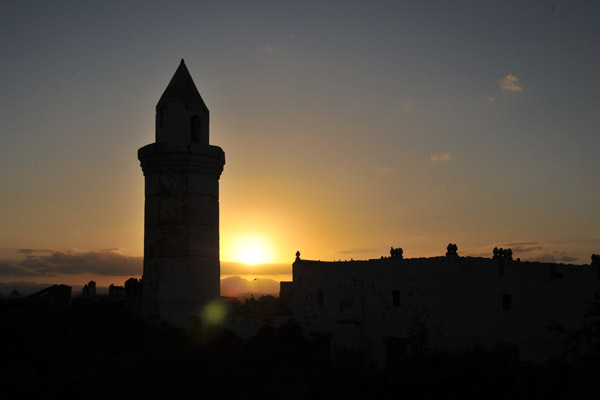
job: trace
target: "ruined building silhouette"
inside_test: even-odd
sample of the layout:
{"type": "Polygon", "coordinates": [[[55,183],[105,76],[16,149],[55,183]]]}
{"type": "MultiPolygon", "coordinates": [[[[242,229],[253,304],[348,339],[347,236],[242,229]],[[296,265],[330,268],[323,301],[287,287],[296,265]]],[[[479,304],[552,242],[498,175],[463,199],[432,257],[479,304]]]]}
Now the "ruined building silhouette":
{"type": "Polygon", "coordinates": [[[143,271],[143,313],[147,318],[163,320],[178,326],[188,326],[191,316],[197,316],[205,303],[220,296],[219,225],[219,180],[225,161],[223,149],[209,144],[209,111],[199,93],[183,60],[180,64],[156,106],[156,142],[138,149],[138,155],[145,178],[144,264],[143,271]]]}

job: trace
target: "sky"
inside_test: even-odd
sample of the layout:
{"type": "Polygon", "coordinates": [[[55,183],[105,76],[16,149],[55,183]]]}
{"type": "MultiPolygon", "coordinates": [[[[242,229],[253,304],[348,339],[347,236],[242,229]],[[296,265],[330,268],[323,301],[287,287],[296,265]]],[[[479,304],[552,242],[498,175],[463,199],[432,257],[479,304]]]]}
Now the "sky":
{"type": "Polygon", "coordinates": [[[92,278],[104,285],[142,274],[144,181],[136,150],[154,141],[154,108],[180,61],[184,60],[211,114],[210,142],[224,149],[227,161],[220,182],[220,219],[222,275],[289,277],[296,250],[306,259],[330,260],[369,259],[389,254],[389,246],[402,247],[406,258],[444,255],[447,243],[457,243],[460,255],[489,257],[494,246],[511,247],[516,258],[588,265],[592,253],[600,253],[600,96],[600,2],[580,1],[182,1],[7,1],[0,12],[0,186],[0,282],[22,281],[81,284],[92,278]]]}

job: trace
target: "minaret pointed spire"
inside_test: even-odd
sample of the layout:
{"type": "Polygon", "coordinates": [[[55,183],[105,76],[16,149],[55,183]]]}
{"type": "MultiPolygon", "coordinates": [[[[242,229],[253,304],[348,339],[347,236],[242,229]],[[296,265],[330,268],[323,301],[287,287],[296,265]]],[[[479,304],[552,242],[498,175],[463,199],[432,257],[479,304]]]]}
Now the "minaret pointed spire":
{"type": "Polygon", "coordinates": [[[174,102],[183,103],[189,105],[195,104],[200,105],[205,109],[207,108],[197,89],[191,76],[187,68],[183,58],[182,59],[176,71],[162,95],[157,104],[157,108],[161,106],[165,106],[170,102],[174,102]]]}

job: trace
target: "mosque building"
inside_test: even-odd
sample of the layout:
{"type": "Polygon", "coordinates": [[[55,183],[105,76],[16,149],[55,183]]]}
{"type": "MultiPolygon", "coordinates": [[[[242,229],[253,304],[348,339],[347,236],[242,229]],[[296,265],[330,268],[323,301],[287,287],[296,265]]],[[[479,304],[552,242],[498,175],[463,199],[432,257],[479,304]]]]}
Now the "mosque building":
{"type": "Polygon", "coordinates": [[[368,352],[379,364],[396,361],[407,355],[436,349],[457,352],[478,349],[497,352],[507,357],[542,362],[552,357],[560,357],[565,348],[564,336],[559,335],[556,327],[574,330],[583,326],[585,316],[600,296],[600,261],[598,256],[592,256],[592,265],[571,265],[513,260],[511,250],[494,249],[492,258],[458,256],[456,244],[450,244],[445,256],[425,258],[404,258],[401,251],[392,251],[390,257],[361,261],[323,262],[300,259],[299,252],[293,266],[293,310],[294,320],[323,347],[334,349],[350,349],[368,352]]]}

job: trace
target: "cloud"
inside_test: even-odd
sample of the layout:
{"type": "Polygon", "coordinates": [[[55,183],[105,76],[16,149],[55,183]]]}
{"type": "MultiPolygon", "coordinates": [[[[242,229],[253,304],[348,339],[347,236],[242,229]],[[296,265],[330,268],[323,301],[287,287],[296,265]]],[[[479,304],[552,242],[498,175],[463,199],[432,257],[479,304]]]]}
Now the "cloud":
{"type": "Polygon", "coordinates": [[[261,47],[261,51],[266,54],[280,54],[283,52],[283,48],[280,46],[273,45],[270,43],[268,43],[261,47]]]}
{"type": "Polygon", "coordinates": [[[410,113],[414,112],[414,103],[410,101],[401,101],[400,105],[401,109],[404,113],[410,113]]]}
{"type": "Polygon", "coordinates": [[[384,173],[382,174],[388,173],[392,171],[392,168],[385,166],[383,167],[377,168],[377,172],[380,173],[384,173]]]}
{"type": "Polygon", "coordinates": [[[506,243],[498,245],[497,247],[510,248],[515,252],[526,253],[530,253],[542,250],[549,245],[542,242],[509,242],[511,243],[506,243]]]}
{"type": "Polygon", "coordinates": [[[66,251],[58,251],[46,249],[21,249],[17,252],[25,257],[24,259],[16,260],[0,260],[0,276],[45,277],[52,277],[60,275],[75,275],[85,273],[89,273],[106,276],[127,276],[138,275],[142,272],[143,258],[129,256],[118,253],[118,249],[106,249],[94,252],[66,251]]]}
{"type": "Polygon", "coordinates": [[[431,154],[430,157],[430,161],[436,161],[443,162],[448,161],[453,159],[453,156],[449,153],[446,153],[442,154],[431,154]]]}
{"type": "Polygon", "coordinates": [[[499,80],[500,88],[504,94],[518,92],[522,92],[523,88],[519,82],[519,78],[509,73],[507,76],[499,80]]]}
{"type": "Polygon", "coordinates": [[[127,249],[122,247],[114,247],[110,248],[102,249],[99,251],[102,252],[107,253],[105,252],[115,253],[121,255],[125,255],[125,253],[127,249]]]}
{"type": "Polygon", "coordinates": [[[569,256],[565,255],[564,251],[553,250],[549,250],[537,255],[529,260],[534,261],[550,263],[572,263],[579,260],[579,258],[569,256]]]}
{"type": "Polygon", "coordinates": [[[495,101],[495,97],[493,96],[483,96],[483,100],[487,102],[492,103],[495,101]]]}
{"type": "Polygon", "coordinates": [[[572,262],[577,261],[580,259],[573,257],[567,256],[563,256],[560,260],[560,261],[569,263],[572,262]]]}
{"type": "MultiPolygon", "coordinates": [[[[53,277],[65,275],[92,274],[103,276],[119,276],[128,277],[141,275],[143,268],[143,257],[136,257],[123,254],[123,248],[110,248],[97,251],[59,251],[48,249],[18,249],[18,256],[8,259],[0,259],[0,277],[28,278],[35,277],[53,277]]],[[[241,263],[221,261],[221,274],[226,275],[271,275],[290,274],[292,270],[292,263],[267,264],[249,265],[241,263]]]]}
{"type": "Polygon", "coordinates": [[[50,253],[54,251],[50,249],[18,249],[17,252],[18,254],[22,254],[28,256],[35,254],[37,254],[50,253]]]}
{"type": "Polygon", "coordinates": [[[0,260],[0,276],[12,276],[27,277],[38,276],[34,272],[20,266],[9,260],[0,260]]]}
{"type": "Polygon", "coordinates": [[[350,255],[357,254],[360,256],[362,256],[366,254],[371,254],[379,252],[383,249],[378,247],[373,247],[371,248],[352,248],[342,249],[332,252],[334,253],[332,254],[345,256],[350,255]]]}
{"type": "MultiPolygon", "coordinates": [[[[524,261],[534,261],[548,263],[566,263],[581,262],[579,258],[567,255],[565,251],[556,248],[558,243],[530,241],[514,242],[492,244],[481,248],[473,248],[464,250],[461,255],[477,257],[492,257],[493,247],[504,248],[509,248],[512,250],[514,259],[519,258],[524,261]]],[[[461,253],[459,248],[459,254],[461,253]]]]}

